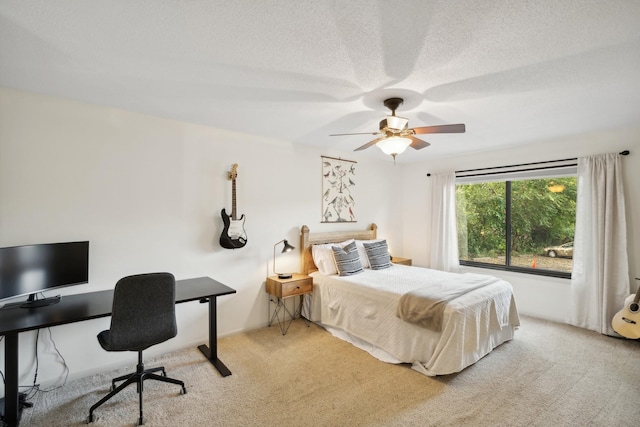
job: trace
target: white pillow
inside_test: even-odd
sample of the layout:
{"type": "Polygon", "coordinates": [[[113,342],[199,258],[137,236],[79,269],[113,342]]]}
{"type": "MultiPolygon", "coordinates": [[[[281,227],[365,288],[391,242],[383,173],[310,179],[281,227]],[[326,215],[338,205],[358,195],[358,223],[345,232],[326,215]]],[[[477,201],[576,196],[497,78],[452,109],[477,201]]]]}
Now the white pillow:
{"type": "Polygon", "coordinates": [[[312,245],[312,257],[319,272],[324,275],[328,275],[337,274],[338,272],[332,250],[332,246],[337,246],[342,248],[355,240],[351,239],[340,243],[318,244],[312,245]]]}
{"type": "Polygon", "coordinates": [[[373,243],[382,241],[384,239],[376,239],[372,240],[355,240],[360,260],[363,268],[370,268],[371,265],[368,258],[364,245],[364,243],[373,243]]]}

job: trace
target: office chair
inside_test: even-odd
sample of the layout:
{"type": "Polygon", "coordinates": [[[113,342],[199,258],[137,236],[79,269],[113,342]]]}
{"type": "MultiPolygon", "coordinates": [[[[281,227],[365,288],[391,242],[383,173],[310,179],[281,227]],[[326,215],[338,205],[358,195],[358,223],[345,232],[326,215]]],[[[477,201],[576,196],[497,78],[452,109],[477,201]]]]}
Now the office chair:
{"type": "Polygon", "coordinates": [[[110,329],[100,332],[97,337],[100,344],[106,351],[138,351],[138,362],[136,372],[113,379],[110,392],[90,408],[88,422],[94,422],[93,412],[101,405],[131,384],[136,383],[139,397],[139,416],[138,425],[143,425],[143,381],[150,379],[181,385],[181,395],[186,393],[184,382],[167,377],[164,367],[158,367],[145,370],[142,358],[142,351],[153,345],[161,343],[175,337],[177,333],[175,313],[175,277],[169,273],[152,273],[129,276],[120,279],[115,286],[110,329]],[[125,382],[117,387],[115,383],[123,380],[125,382]],[[154,374],[161,371],[162,375],[154,374]]]}

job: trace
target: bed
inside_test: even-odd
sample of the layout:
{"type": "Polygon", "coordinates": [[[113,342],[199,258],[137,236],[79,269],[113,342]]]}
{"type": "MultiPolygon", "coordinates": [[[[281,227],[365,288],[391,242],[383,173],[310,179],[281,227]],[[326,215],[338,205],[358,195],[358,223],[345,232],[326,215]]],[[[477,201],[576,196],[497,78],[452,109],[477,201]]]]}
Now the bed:
{"type": "Polygon", "coordinates": [[[371,224],[367,230],[356,231],[311,233],[306,225],[301,230],[302,272],[314,278],[314,293],[306,296],[303,303],[303,316],[323,327],[337,337],[352,343],[380,360],[390,363],[409,363],[417,371],[429,376],[444,375],[458,372],[475,363],[501,344],[512,339],[519,324],[519,317],[511,285],[506,281],[490,276],[465,273],[459,274],[397,264],[381,269],[364,268],[356,274],[344,276],[325,271],[319,248],[341,245],[346,248],[351,239],[358,242],[360,257],[366,256],[362,251],[362,242],[385,242],[377,237],[377,225],[371,224]],[[446,289],[453,288],[462,289],[462,293],[440,304],[441,308],[437,324],[423,324],[401,319],[400,308],[407,296],[431,287],[446,289]],[[313,255],[317,249],[316,259],[321,267],[317,266],[313,255]]]}

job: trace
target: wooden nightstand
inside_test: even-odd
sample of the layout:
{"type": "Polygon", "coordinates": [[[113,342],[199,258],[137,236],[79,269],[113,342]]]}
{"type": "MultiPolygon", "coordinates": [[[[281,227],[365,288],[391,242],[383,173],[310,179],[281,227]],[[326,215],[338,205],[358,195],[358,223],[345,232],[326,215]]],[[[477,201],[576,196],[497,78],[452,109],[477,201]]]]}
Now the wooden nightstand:
{"type": "MultiPolygon", "coordinates": [[[[302,303],[302,295],[313,293],[313,280],[311,276],[294,273],[291,278],[285,279],[281,279],[276,276],[269,276],[266,281],[266,291],[269,295],[270,307],[272,302],[276,305],[273,314],[269,313],[269,320],[268,327],[272,324],[274,319],[278,320],[282,335],[285,335],[291,323],[297,317],[301,317],[302,303]],[[285,303],[285,298],[298,297],[293,299],[293,312],[290,312],[285,303]],[[298,300],[298,307],[296,310],[296,300],[298,300]],[[287,324],[287,313],[290,318],[287,324]]],[[[309,320],[303,318],[308,327],[310,325],[309,320]]]]}
{"type": "Polygon", "coordinates": [[[412,259],[408,258],[394,257],[392,257],[391,262],[397,264],[405,265],[410,266],[412,265],[412,259]]]}

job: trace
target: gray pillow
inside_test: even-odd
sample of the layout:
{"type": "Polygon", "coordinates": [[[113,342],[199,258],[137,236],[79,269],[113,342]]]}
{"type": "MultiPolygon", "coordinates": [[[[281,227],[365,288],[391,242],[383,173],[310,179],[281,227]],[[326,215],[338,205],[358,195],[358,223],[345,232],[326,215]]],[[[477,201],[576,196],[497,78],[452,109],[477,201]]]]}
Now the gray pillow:
{"type": "Polygon", "coordinates": [[[371,269],[376,270],[385,269],[391,267],[391,261],[386,240],[381,240],[381,241],[370,243],[364,243],[365,250],[368,258],[371,269]]]}
{"type": "Polygon", "coordinates": [[[355,241],[341,248],[338,246],[332,246],[332,249],[334,256],[339,276],[347,276],[357,274],[363,272],[363,269],[359,257],[355,241]]]}

